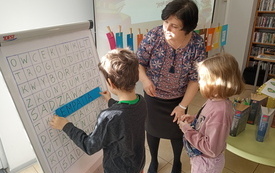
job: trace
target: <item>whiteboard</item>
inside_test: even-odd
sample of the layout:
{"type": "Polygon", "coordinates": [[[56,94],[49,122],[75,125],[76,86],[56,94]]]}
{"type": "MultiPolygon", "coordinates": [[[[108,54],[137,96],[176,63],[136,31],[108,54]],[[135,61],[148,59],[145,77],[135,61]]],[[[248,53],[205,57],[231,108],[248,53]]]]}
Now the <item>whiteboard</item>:
{"type": "MultiPolygon", "coordinates": [[[[39,162],[44,172],[51,173],[61,173],[90,172],[92,167],[100,163],[102,156],[102,152],[89,156],[74,144],[63,131],[53,129],[49,126],[49,122],[54,114],[55,110],[68,103],[97,88],[104,90],[106,89],[105,82],[101,76],[97,67],[99,60],[93,39],[91,33],[91,23],[87,21],[84,22],[74,23],[58,26],[13,33],[1,35],[0,60],[0,68],[19,114],[33,147],[39,162]]],[[[73,113],[66,118],[87,133],[93,132],[97,116],[101,110],[106,108],[106,103],[101,96],[73,113]]]]}

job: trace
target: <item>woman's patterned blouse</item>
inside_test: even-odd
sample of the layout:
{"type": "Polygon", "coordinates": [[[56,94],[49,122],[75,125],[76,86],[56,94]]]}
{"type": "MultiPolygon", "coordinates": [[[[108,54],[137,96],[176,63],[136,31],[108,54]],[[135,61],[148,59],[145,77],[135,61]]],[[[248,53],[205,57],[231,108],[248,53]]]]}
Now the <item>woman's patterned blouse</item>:
{"type": "Polygon", "coordinates": [[[194,32],[192,32],[192,36],[188,44],[184,48],[180,48],[176,50],[171,47],[166,41],[164,35],[162,26],[159,26],[149,31],[141,42],[137,51],[137,55],[140,64],[146,68],[146,73],[150,80],[151,79],[154,84],[156,88],[156,93],[158,98],[165,99],[172,99],[182,97],[184,96],[187,86],[189,81],[197,81],[198,77],[196,66],[196,63],[203,60],[206,56],[205,49],[205,42],[201,36],[194,32]]]}

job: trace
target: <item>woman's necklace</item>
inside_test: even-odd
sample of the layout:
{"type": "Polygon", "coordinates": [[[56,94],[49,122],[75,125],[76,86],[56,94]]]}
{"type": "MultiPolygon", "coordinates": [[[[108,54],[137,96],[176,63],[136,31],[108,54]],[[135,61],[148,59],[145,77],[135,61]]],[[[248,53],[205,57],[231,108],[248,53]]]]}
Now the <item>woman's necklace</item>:
{"type": "Polygon", "coordinates": [[[176,50],[183,46],[184,42],[183,40],[179,45],[180,46],[176,46],[169,40],[167,40],[167,41],[174,50],[176,50]]]}

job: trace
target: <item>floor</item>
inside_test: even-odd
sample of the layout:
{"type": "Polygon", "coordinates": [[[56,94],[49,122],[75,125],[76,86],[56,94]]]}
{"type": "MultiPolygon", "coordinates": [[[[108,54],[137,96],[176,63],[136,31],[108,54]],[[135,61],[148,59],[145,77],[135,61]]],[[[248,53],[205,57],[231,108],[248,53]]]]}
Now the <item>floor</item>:
{"type": "MultiPolygon", "coordinates": [[[[223,173],[275,173],[275,167],[266,166],[244,159],[228,151],[225,152],[226,163],[224,168],[223,173]]],[[[169,140],[162,139],[160,143],[159,156],[159,168],[158,173],[170,173],[172,168],[172,164],[173,158],[172,149],[169,140]]],[[[205,99],[201,97],[200,93],[198,93],[190,106],[189,105],[190,114],[195,114],[201,106],[204,103],[205,99]]],[[[181,160],[183,164],[182,173],[190,173],[190,168],[189,159],[186,153],[185,154],[184,150],[182,155],[181,160]]],[[[42,169],[38,163],[37,163],[17,173],[43,173],[42,169]]],[[[247,85],[246,89],[240,96],[240,98],[244,98],[249,97],[251,92],[252,92],[253,86],[247,85]]],[[[146,156],[145,173],[146,173],[150,162],[150,155],[149,150],[146,144],[147,151],[146,149],[146,156]]]]}

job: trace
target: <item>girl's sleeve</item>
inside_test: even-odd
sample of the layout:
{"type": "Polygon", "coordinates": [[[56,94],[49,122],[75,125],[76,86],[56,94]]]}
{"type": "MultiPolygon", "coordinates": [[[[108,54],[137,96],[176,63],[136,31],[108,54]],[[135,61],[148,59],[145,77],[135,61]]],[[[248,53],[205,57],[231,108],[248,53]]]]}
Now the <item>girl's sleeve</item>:
{"type": "Polygon", "coordinates": [[[209,123],[211,124],[207,124],[207,129],[205,133],[205,134],[200,133],[200,132],[188,127],[189,126],[185,127],[183,131],[186,139],[196,148],[201,151],[201,152],[207,156],[211,157],[215,157],[222,153],[225,147],[225,142],[228,135],[226,134],[229,134],[227,126],[221,123],[209,123]]]}

